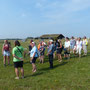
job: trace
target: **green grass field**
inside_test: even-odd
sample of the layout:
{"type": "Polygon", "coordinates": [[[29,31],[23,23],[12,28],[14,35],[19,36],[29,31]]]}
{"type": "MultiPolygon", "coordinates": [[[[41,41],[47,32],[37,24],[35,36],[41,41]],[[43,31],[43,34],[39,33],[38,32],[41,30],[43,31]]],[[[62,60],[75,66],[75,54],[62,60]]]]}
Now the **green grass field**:
{"type": "MultiPolygon", "coordinates": [[[[29,65],[29,56],[26,57],[24,62],[25,78],[25,79],[16,80],[14,79],[15,77],[14,69],[12,60],[12,56],[11,59],[11,65],[9,66],[4,67],[3,64],[3,57],[1,51],[0,52],[0,90],[90,90],[90,46],[88,46],[88,55],[85,57],[80,58],[76,57],[73,57],[73,54],[70,60],[64,60],[64,58],[62,63],[59,63],[55,58],[54,63],[54,69],[49,69],[49,65],[47,56],[45,59],[45,63],[44,64],[40,64],[38,59],[36,63],[37,67],[37,72],[33,74],[32,71],[32,67],[30,63],[29,65]]],[[[24,43],[22,43],[22,45],[24,48],[28,47],[29,43],[28,41],[24,43]]],[[[4,43],[0,43],[0,50],[2,50],[2,44],[4,43]]],[[[12,46],[14,46],[13,43],[12,41],[12,46]]]]}

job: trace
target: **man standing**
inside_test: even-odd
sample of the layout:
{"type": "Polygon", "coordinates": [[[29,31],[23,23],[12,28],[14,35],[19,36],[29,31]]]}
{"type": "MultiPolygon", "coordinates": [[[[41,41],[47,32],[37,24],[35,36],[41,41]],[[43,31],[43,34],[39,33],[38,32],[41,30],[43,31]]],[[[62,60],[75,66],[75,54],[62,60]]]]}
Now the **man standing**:
{"type": "Polygon", "coordinates": [[[48,48],[48,54],[47,54],[49,58],[50,67],[52,70],[53,66],[53,59],[54,47],[53,40],[48,41],[50,42],[50,44],[48,48]]]}

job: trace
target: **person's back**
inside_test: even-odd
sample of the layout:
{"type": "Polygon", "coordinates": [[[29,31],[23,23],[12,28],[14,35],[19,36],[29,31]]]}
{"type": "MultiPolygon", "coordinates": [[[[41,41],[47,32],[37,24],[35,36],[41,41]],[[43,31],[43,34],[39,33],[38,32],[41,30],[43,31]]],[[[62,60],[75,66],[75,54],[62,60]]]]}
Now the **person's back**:
{"type": "Polygon", "coordinates": [[[31,51],[30,53],[30,57],[33,57],[33,56],[35,52],[35,56],[34,57],[38,57],[38,50],[36,46],[34,46],[31,51]]]}
{"type": "MultiPolygon", "coordinates": [[[[13,48],[13,54],[14,54],[20,58],[23,58],[23,52],[24,50],[22,46],[17,46],[13,48]]],[[[14,57],[13,61],[15,62],[20,61],[22,61],[14,57]]]]}

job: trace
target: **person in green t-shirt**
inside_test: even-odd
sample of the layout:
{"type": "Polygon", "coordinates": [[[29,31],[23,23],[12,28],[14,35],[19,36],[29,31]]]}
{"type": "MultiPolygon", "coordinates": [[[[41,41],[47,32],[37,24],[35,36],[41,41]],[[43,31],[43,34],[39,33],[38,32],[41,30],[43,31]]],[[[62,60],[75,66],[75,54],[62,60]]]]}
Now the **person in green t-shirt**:
{"type": "Polygon", "coordinates": [[[21,70],[22,78],[24,78],[24,74],[23,63],[23,53],[25,53],[24,49],[20,44],[20,42],[16,40],[15,43],[15,47],[14,47],[12,52],[13,56],[13,60],[15,69],[16,77],[15,79],[19,79],[19,72],[18,68],[22,69],[21,70]]]}

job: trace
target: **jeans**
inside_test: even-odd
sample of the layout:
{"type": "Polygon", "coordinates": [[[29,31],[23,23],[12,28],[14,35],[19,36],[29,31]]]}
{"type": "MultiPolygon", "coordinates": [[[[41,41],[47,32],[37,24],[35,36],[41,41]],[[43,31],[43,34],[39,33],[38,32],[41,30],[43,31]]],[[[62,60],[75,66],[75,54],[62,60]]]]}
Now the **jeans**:
{"type": "Polygon", "coordinates": [[[53,68],[53,55],[49,55],[49,58],[50,68],[53,68]]]}

